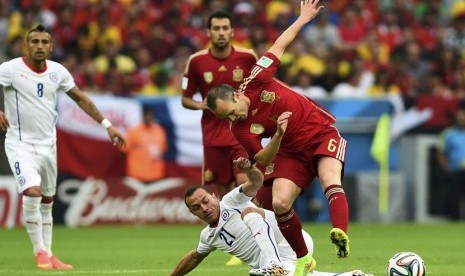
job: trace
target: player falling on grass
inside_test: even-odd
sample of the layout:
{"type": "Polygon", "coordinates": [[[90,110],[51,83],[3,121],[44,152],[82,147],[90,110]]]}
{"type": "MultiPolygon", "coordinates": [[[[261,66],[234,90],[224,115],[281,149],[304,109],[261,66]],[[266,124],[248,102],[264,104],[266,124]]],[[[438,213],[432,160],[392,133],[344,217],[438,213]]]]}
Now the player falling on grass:
{"type": "Polygon", "coordinates": [[[104,118],[90,99],[76,86],[72,77],[68,70],[58,63],[46,59],[53,49],[51,35],[43,26],[39,25],[27,32],[24,42],[25,56],[13,59],[0,65],[0,86],[4,87],[5,113],[0,111],[0,128],[6,132],[5,149],[9,163],[17,183],[19,191],[22,195],[22,213],[27,232],[32,242],[37,266],[39,270],[58,269],[72,269],[71,265],[61,262],[52,252],[52,234],[53,222],[52,211],[53,197],[56,191],[57,169],[56,144],[56,131],[55,127],[57,120],[56,104],[58,93],[65,92],[91,117],[105,127],[111,140],[123,147],[125,143],[124,137],[112,126],[110,121],[104,118]]]}
{"type": "Polygon", "coordinates": [[[244,80],[238,90],[226,85],[220,85],[211,89],[207,97],[207,105],[217,117],[230,120],[232,133],[247,151],[249,156],[260,162],[263,158],[262,139],[272,136],[276,129],[275,119],[284,111],[290,111],[294,114],[289,120],[289,125],[274,163],[270,165],[265,176],[265,186],[273,186],[268,189],[261,189],[257,195],[258,201],[264,208],[273,208],[280,230],[298,256],[296,275],[303,275],[312,261],[301,232],[302,223],[293,209],[293,203],[317,175],[329,203],[329,212],[333,227],[330,233],[330,237],[335,246],[338,257],[347,257],[349,253],[349,240],[347,234],[349,214],[347,200],[341,184],[346,143],[334,126],[335,118],[316,103],[294,91],[273,77],[280,63],[280,59],[286,48],[295,38],[303,26],[314,18],[323,7],[318,5],[318,0],[310,1],[306,0],[301,2],[301,13],[293,24],[285,30],[270,48],[251,70],[250,76],[244,80]]]}
{"type": "MultiPolygon", "coordinates": [[[[197,249],[192,250],[185,255],[170,274],[172,276],[186,275],[196,267],[213,251],[218,249],[236,256],[251,266],[250,275],[293,275],[297,256],[279,230],[275,215],[271,211],[259,208],[250,201],[262,186],[264,175],[258,168],[263,168],[271,162],[277,152],[288,123],[291,112],[284,112],[277,120],[277,131],[263,152],[263,163],[257,167],[257,163],[251,165],[248,159],[240,158],[234,161],[237,167],[247,174],[247,181],[224,196],[221,201],[205,186],[195,186],[186,190],[185,197],[185,202],[191,213],[209,224],[202,231],[197,249]]],[[[360,271],[341,273],[333,273],[313,271],[307,275],[320,276],[340,275],[344,276],[365,275],[360,271]]],[[[302,230],[306,246],[310,253],[313,254],[313,242],[309,234],[302,230]]],[[[316,261],[312,260],[310,271],[316,267],[316,261]]]]}
{"type": "MultiPolygon", "coordinates": [[[[230,132],[228,122],[216,118],[208,109],[204,99],[211,88],[218,84],[225,83],[236,88],[249,73],[250,68],[254,65],[257,59],[253,51],[232,46],[231,41],[234,36],[234,30],[231,16],[225,11],[220,10],[211,14],[207,21],[207,35],[210,41],[210,48],[199,51],[191,56],[186,66],[182,86],[182,104],[185,108],[203,111],[201,123],[203,142],[203,156],[202,185],[215,185],[220,199],[234,187],[245,181],[245,176],[231,162],[237,158],[248,156],[230,132]],[[199,101],[192,97],[199,92],[203,100],[199,101]]],[[[232,257],[225,265],[235,266],[243,263],[232,257]]]]}

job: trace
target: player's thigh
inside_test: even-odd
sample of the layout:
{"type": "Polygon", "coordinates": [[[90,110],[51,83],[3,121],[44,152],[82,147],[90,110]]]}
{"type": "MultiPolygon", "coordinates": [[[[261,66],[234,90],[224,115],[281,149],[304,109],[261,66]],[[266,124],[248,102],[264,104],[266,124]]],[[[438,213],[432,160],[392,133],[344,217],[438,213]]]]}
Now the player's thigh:
{"type": "Polygon", "coordinates": [[[5,150],[8,160],[11,169],[16,181],[18,188],[19,193],[23,193],[27,189],[34,186],[40,186],[41,182],[41,176],[39,172],[40,168],[40,164],[38,163],[36,150],[32,144],[24,143],[20,141],[9,139],[5,139],[5,150]]]}
{"type": "Polygon", "coordinates": [[[264,185],[269,185],[274,182],[274,179],[279,178],[284,178],[289,180],[299,187],[304,191],[312,182],[316,175],[313,167],[311,161],[306,161],[302,159],[297,156],[293,156],[278,154],[275,158],[271,166],[267,167],[267,171],[265,174],[265,180],[264,185]]]}
{"type": "Polygon", "coordinates": [[[233,172],[233,165],[230,153],[231,149],[230,147],[204,147],[204,169],[203,174],[204,184],[213,184],[230,185],[235,179],[233,172]]]}
{"type": "Polygon", "coordinates": [[[51,146],[41,146],[41,159],[40,163],[41,167],[40,173],[42,177],[41,188],[43,195],[52,197],[51,196],[55,195],[56,191],[57,173],[57,154],[56,145],[51,146]]]}

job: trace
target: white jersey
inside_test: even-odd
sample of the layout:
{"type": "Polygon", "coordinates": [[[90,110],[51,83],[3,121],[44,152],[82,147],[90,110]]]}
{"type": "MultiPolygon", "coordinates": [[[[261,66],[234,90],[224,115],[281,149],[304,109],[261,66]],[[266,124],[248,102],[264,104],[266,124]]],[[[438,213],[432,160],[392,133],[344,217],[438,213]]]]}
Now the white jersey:
{"type": "MultiPolygon", "coordinates": [[[[207,225],[200,234],[200,240],[196,251],[201,254],[207,254],[217,249],[234,255],[254,268],[258,268],[264,266],[266,262],[265,256],[262,255],[259,247],[246,224],[242,221],[241,212],[248,207],[258,207],[252,203],[251,198],[242,193],[240,185],[225,195],[220,203],[220,217],[216,226],[207,225]]],[[[280,257],[283,263],[293,263],[296,259],[296,255],[282,235],[279,229],[273,212],[265,210],[265,219],[273,229],[280,257]]],[[[313,252],[313,242],[308,234],[304,231],[304,235],[309,251],[313,252]]]]}
{"type": "Polygon", "coordinates": [[[3,86],[5,109],[5,114],[10,124],[6,136],[7,139],[15,139],[29,143],[38,144],[53,144],[56,140],[56,131],[55,127],[57,120],[57,116],[56,105],[58,92],[69,92],[75,85],[74,79],[68,70],[59,63],[48,60],[46,60],[46,71],[39,73],[33,71],[25,62],[22,58],[16,58],[0,65],[0,86],[3,86]]]}

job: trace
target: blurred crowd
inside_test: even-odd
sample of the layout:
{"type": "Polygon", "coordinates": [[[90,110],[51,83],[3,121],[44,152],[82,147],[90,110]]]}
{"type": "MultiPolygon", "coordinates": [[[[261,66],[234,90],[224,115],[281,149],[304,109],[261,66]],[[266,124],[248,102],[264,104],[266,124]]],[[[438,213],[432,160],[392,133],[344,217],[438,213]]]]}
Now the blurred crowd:
{"type": "MultiPolygon", "coordinates": [[[[0,62],[16,57],[21,56],[21,43],[26,30],[39,22],[53,32],[55,45],[52,59],[60,62],[72,72],[78,85],[85,91],[123,95],[159,95],[166,96],[179,94],[183,71],[189,55],[208,46],[205,23],[210,13],[219,9],[225,9],[233,15],[235,32],[234,45],[254,49],[258,56],[262,54],[285,28],[297,17],[301,1],[261,0],[150,0],[0,0],[0,62]]],[[[289,48],[276,76],[304,94],[316,98],[347,98],[376,97],[394,94],[409,97],[421,95],[435,95],[439,97],[465,99],[465,0],[340,0],[322,2],[326,9],[303,30],[300,36],[289,48]]]]}

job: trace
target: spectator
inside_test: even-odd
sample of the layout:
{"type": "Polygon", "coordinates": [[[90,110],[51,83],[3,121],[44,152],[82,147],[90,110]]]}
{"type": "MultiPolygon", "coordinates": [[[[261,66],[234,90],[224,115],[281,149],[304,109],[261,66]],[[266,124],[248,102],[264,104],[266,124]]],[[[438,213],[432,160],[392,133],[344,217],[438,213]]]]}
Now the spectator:
{"type": "Polygon", "coordinates": [[[465,105],[464,104],[455,112],[455,124],[442,132],[438,141],[437,148],[437,156],[440,166],[447,176],[447,183],[444,183],[447,187],[449,194],[447,201],[449,214],[451,219],[456,220],[460,219],[464,213],[461,210],[461,204],[464,200],[463,197],[465,194],[465,117],[465,105]]]}
{"type": "Polygon", "coordinates": [[[125,150],[127,155],[127,175],[146,183],[152,182],[163,178],[165,174],[165,165],[163,157],[168,148],[166,132],[163,127],[156,122],[152,109],[143,109],[143,122],[127,130],[126,135],[126,141],[127,145],[125,150]]]}

